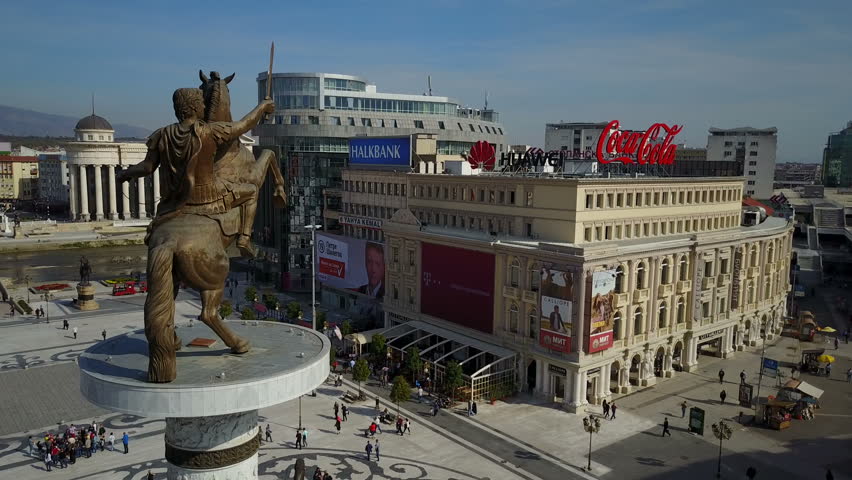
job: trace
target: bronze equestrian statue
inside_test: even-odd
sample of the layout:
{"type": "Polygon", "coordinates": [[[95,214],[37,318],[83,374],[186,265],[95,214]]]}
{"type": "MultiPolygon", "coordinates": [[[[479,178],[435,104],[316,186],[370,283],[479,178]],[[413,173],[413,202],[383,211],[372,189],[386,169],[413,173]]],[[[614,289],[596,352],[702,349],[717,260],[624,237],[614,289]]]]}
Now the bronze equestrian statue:
{"type": "MultiPolygon", "coordinates": [[[[162,197],[146,238],[149,251],[147,271],[148,291],[144,310],[145,332],[149,345],[148,382],[172,382],[176,377],[176,351],[182,347],[174,328],[174,301],[181,283],[200,291],[202,304],[200,319],[214,331],[235,354],[249,352],[249,342],[233,333],[220,318],[218,313],[229,268],[229,257],[226,250],[235,240],[243,255],[253,255],[250,237],[258,190],[265,179],[266,169],[276,163],[273,152],[264,151],[258,161],[239,142],[239,137],[257,125],[264,115],[274,111],[274,104],[268,98],[238,122],[224,121],[206,121],[211,106],[217,111],[230,106],[228,101],[206,106],[203,91],[196,87],[175,90],[173,97],[174,109],[178,122],[155,131],[147,141],[148,150],[145,160],[118,174],[117,181],[122,182],[157,172],[161,178],[162,197]]],[[[279,176],[275,193],[279,204],[286,201],[282,180],[279,176]]],[[[233,76],[221,81],[224,86],[233,76]]]]}
{"type": "Polygon", "coordinates": [[[92,272],[92,268],[88,260],[85,256],[81,256],[80,263],[79,271],[80,279],[80,285],[86,286],[90,285],[90,276],[92,272]]]}

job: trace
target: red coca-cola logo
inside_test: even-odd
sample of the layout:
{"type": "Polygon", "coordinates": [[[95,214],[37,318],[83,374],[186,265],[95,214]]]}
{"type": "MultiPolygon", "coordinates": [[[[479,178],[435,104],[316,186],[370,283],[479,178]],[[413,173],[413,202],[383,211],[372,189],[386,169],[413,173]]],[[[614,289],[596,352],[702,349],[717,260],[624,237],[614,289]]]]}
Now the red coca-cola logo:
{"type": "Polygon", "coordinates": [[[496,160],[494,147],[486,141],[478,141],[473,145],[467,158],[472,168],[483,168],[486,170],[493,170],[496,160]]]}
{"type": "Polygon", "coordinates": [[[669,125],[661,123],[656,123],[643,133],[621,131],[619,121],[613,120],[606,126],[597,143],[596,154],[598,161],[602,163],[620,162],[627,164],[657,164],[664,165],[673,164],[677,146],[673,144],[674,137],[683,130],[683,125],[669,125]],[[666,132],[662,142],[657,142],[662,132],[666,132]]]}

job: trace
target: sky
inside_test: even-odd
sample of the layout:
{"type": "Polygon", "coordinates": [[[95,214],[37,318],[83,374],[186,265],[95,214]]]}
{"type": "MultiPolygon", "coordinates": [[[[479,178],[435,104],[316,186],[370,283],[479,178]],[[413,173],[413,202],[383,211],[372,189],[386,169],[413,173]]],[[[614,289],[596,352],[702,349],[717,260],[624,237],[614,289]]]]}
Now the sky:
{"type": "Polygon", "coordinates": [[[828,133],[843,129],[852,116],[852,28],[852,1],[785,1],[611,0],[607,2],[539,0],[431,1],[294,2],[282,0],[247,2],[148,1],[144,2],[52,1],[0,3],[4,44],[0,51],[0,104],[44,112],[82,117],[90,111],[90,93],[95,92],[97,113],[114,123],[125,123],[154,129],[174,121],[170,95],[176,88],[198,86],[198,69],[238,74],[230,85],[234,116],[241,116],[257,103],[256,74],[267,69],[270,41],[276,44],[275,72],[339,72],[365,77],[382,92],[424,93],[428,74],[432,76],[433,94],[452,97],[469,106],[482,107],[487,90],[490,106],[499,112],[510,143],[543,146],[546,122],[621,120],[622,128],[643,129],[657,122],[685,125],[676,142],[705,147],[708,127],[778,127],[778,161],[819,162],[828,133]]]}

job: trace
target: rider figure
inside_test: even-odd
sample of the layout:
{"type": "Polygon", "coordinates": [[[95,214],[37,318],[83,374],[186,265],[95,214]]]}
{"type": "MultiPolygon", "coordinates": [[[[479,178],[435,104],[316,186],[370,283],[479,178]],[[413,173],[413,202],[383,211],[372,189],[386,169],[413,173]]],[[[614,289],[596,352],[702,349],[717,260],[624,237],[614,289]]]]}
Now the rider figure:
{"type": "MultiPolygon", "coordinates": [[[[116,179],[121,182],[152,174],[159,166],[163,194],[157,209],[157,214],[149,229],[149,235],[157,226],[181,213],[209,216],[226,213],[232,208],[247,202],[257,195],[257,186],[249,183],[235,183],[215,175],[214,160],[218,146],[234,140],[258,124],[264,114],[274,112],[274,103],[267,98],[242,119],[236,122],[206,122],[202,120],[205,107],[201,90],[196,88],[177,89],[173,96],[174,109],[178,122],[159,129],[150,136],[147,142],[148,149],[146,157],[143,161],[119,173],[116,179]]],[[[243,256],[254,257],[250,235],[242,228],[236,244],[243,256]]]]}

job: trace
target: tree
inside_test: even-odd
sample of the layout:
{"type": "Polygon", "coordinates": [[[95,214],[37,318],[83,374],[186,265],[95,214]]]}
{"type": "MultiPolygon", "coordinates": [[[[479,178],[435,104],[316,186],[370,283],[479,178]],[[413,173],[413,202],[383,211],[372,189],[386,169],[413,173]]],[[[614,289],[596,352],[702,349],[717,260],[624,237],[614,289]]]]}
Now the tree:
{"type": "Polygon", "coordinates": [[[444,379],[446,389],[448,394],[453,401],[455,400],[455,394],[458,388],[462,385],[464,381],[462,367],[454,360],[447,363],[444,379]]]}
{"type": "Polygon", "coordinates": [[[344,337],[349,334],[353,333],[353,329],[350,320],[346,320],[342,323],[341,328],[341,333],[344,337]]]}
{"type": "Polygon", "coordinates": [[[297,301],[293,301],[288,303],[286,308],[288,317],[293,318],[298,318],[301,312],[301,306],[297,301]]]}
{"type": "Polygon", "coordinates": [[[224,319],[231,315],[233,312],[233,307],[230,301],[225,300],[220,305],[219,312],[220,316],[224,319]]]}
{"type": "Polygon", "coordinates": [[[247,287],[244,293],[244,297],[247,302],[254,302],[257,296],[257,290],[254,286],[250,286],[248,287],[247,287]]]}
{"type": "Polygon", "coordinates": [[[390,393],[390,398],[397,406],[397,414],[400,415],[400,403],[409,400],[411,395],[411,388],[403,376],[398,376],[394,378],[392,389],[390,393]]]}
{"type": "Polygon", "coordinates": [[[421,371],[422,365],[422,361],[420,357],[419,350],[417,347],[410,347],[406,353],[406,366],[412,375],[412,381],[416,381],[417,377],[421,371]]]}
{"type": "Polygon", "coordinates": [[[264,294],[263,297],[263,302],[266,307],[271,310],[274,310],[277,304],[278,304],[278,300],[276,296],[271,294],[264,294]]]}
{"type": "Polygon", "coordinates": [[[359,391],[359,398],[363,398],[361,387],[361,383],[368,380],[370,374],[370,370],[367,362],[363,358],[359,358],[356,362],[353,371],[353,380],[358,383],[359,391]]]}
{"type": "Polygon", "coordinates": [[[256,320],[257,318],[254,310],[250,307],[244,307],[241,313],[241,319],[244,320],[256,320]]]}
{"type": "Polygon", "coordinates": [[[316,322],[315,323],[315,327],[319,330],[325,330],[326,324],[327,316],[326,312],[322,311],[318,311],[317,314],[316,322]]]}
{"type": "Polygon", "coordinates": [[[384,365],[384,361],[386,356],[387,348],[387,341],[385,336],[381,334],[375,334],[371,340],[371,351],[374,357],[374,362],[384,365]]]}

